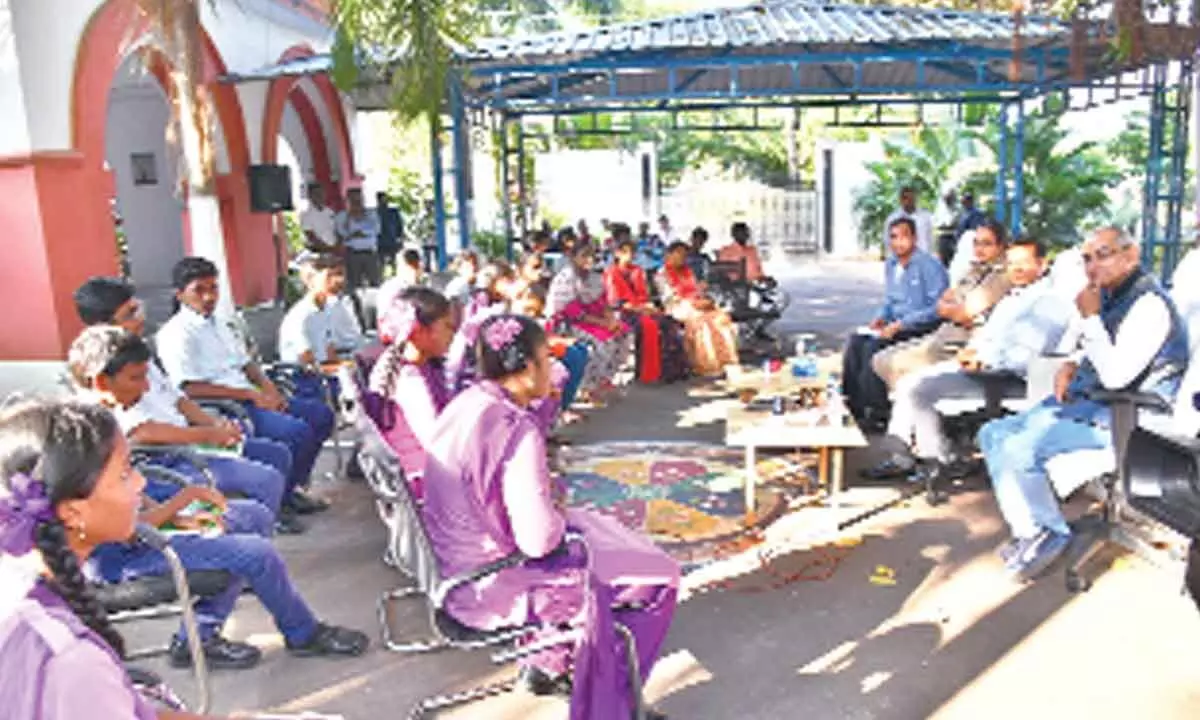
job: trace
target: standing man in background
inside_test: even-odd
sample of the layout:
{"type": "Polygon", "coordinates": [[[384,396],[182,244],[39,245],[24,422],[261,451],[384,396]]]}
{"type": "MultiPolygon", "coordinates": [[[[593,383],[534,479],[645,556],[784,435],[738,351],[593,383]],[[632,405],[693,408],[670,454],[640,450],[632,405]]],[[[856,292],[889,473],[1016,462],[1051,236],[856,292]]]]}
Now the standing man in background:
{"type": "Polygon", "coordinates": [[[928,253],[935,253],[933,242],[933,219],[930,213],[917,207],[915,189],[908,184],[900,189],[899,200],[900,207],[887,218],[884,225],[883,247],[890,248],[890,230],[896,221],[902,218],[906,218],[912,221],[916,232],[916,248],[928,253]]]}
{"type": "Polygon", "coordinates": [[[379,248],[380,225],[377,215],[365,209],[362,188],[352,188],[346,193],[347,208],[337,215],[336,230],[347,250],[345,261],[348,288],[352,291],[365,287],[377,287],[381,281],[381,271],[378,252],[379,248]]]}
{"type": "Polygon", "coordinates": [[[386,192],[377,192],[376,197],[376,212],[378,217],[379,235],[378,251],[382,268],[389,269],[394,273],[396,269],[396,258],[402,244],[403,230],[402,218],[398,209],[390,205],[390,201],[386,192]]]}
{"type": "Polygon", "coordinates": [[[328,253],[337,251],[340,246],[338,235],[335,228],[336,222],[335,212],[326,205],[325,190],[321,184],[313,182],[307,186],[308,208],[300,214],[300,223],[305,239],[305,246],[309,251],[317,253],[328,253]]]}

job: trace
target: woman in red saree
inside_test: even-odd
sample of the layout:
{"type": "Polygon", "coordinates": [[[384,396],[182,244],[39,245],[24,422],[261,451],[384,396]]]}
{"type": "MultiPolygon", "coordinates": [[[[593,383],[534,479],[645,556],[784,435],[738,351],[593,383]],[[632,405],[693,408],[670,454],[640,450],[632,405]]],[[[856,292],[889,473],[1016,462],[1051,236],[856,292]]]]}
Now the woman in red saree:
{"type": "Polygon", "coordinates": [[[636,247],[633,240],[626,238],[616,246],[613,263],[604,271],[604,285],[607,304],[618,311],[626,323],[635,329],[637,376],[640,383],[681,380],[686,374],[687,368],[682,356],[681,329],[675,319],[661,313],[651,300],[644,269],[634,263],[636,247]]]}
{"type": "Polygon", "coordinates": [[[707,296],[704,284],[697,281],[687,263],[688,247],[685,243],[675,242],[666,251],[663,269],[657,274],[656,281],[663,304],[668,313],[684,325],[685,349],[693,372],[701,376],[721,375],[726,365],[735,364],[739,361],[735,326],[728,314],[716,306],[713,300],[707,296]]]}

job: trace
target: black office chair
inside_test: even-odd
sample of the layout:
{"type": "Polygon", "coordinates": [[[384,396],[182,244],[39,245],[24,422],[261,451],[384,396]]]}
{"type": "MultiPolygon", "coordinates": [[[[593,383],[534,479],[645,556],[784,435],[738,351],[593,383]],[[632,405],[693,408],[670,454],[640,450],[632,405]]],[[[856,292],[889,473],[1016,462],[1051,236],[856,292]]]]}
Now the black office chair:
{"type": "Polygon", "coordinates": [[[709,292],[720,307],[729,313],[731,318],[738,326],[744,342],[753,342],[773,339],[768,329],[770,324],[779,319],[790,302],[790,298],[780,290],[774,280],[748,281],[745,259],[735,261],[712,261],[707,272],[709,292]]]}
{"type": "Polygon", "coordinates": [[[1128,522],[1131,510],[1187,538],[1200,538],[1200,440],[1175,434],[1175,429],[1164,429],[1173,411],[1179,412],[1156,395],[1134,391],[1097,390],[1090,397],[1111,407],[1113,448],[1111,454],[1100,451],[1081,451],[1053,459],[1047,468],[1053,482],[1068,487],[1062,476],[1074,473],[1087,473],[1089,467],[1103,468],[1095,483],[1099,491],[1099,508],[1072,523],[1075,537],[1066,554],[1065,582],[1070,592],[1082,592],[1091,587],[1091,579],[1084,574],[1084,567],[1096,553],[1109,543],[1120,545],[1152,561],[1162,556],[1162,547],[1148,538],[1137,522],[1128,522]],[[1139,421],[1139,412],[1156,413],[1164,422],[1139,421]]]}

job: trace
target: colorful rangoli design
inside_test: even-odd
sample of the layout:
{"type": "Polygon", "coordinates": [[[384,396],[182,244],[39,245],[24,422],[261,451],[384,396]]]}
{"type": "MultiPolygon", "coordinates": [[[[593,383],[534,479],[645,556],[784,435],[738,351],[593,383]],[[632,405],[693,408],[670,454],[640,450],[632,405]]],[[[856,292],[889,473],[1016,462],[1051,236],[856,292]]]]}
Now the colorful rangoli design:
{"type": "MultiPolygon", "coordinates": [[[[747,530],[747,515],[745,506],[743,456],[737,449],[693,444],[637,443],[612,443],[561,448],[558,461],[564,472],[561,480],[571,505],[611,515],[630,527],[647,533],[659,544],[673,551],[689,546],[727,539],[747,530]]],[[[769,459],[759,465],[761,482],[757,489],[756,512],[751,527],[761,527],[777,518],[787,506],[788,489],[770,482],[780,476],[777,462],[769,459]]]]}

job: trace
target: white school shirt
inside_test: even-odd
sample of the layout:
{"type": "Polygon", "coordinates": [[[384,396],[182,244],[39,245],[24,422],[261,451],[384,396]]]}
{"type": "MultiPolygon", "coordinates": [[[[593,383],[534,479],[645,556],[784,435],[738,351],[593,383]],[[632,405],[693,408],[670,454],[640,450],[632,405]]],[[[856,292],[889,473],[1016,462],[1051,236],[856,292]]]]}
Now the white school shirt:
{"type": "Polygon", "coordinates": [[[178,387],[190,382],[205,382],[237,389],[251,390],[255,389],[244,369],[252,361],[239,335],[225,322],[213,316],[205,317],[184,305],[161,327],[156,336],[156,348],[170,378],[178,387]]]}
{"type": "Polygon", "coordinates": [[[916,244],[919,249],[936,254],[933,244],[933,220],[931,215],[927,210],[919,209],[910,214],[900,208],[889,215],[884,225],[883,248],[889,248],[889,230],[892,222],[900,218],[909,218],[914,222],[916,229],[916,244]]]}
{"type": "Polygon", "coordinates": [[[332,209],[328,207],[318,208],[311,206],[300,214],[301,229],[307,232],[311,231],[327,248],[334,248],[337,244],[337,236],[335,230],[336,215],[332,209]]]}
{"type": "Polygon", "coordinates": [[[326,362],[326,350],[334,341],[334,326],[331,309],[335,303],[327,301],[323,307],[318,307],[312,297],[306,295],[294,304],[286,313],[280,326],[278,340],[278,350],[281,360],[288,363],[300,363],[302,355],[306,352],[312,352],[316,363],[326,362]]]}
{"type": "Polygon", "coordinates": [[[185,397],[152,359],[147,371],[148,388],[137,403],[127,408],[112,408],[112,412],[125,435],[129,435],[140,426],[148,422],[162,423],[185,428],[190,424],[177,405],[185,397]]]}
{"type": "Polygon", "coordinates": [[[332,343],[338,351],[356,350],[365,344],[365,338],[350,296],[340,294],[337,298],[329,301],[330,320],[332,327],[332,343]]]}

